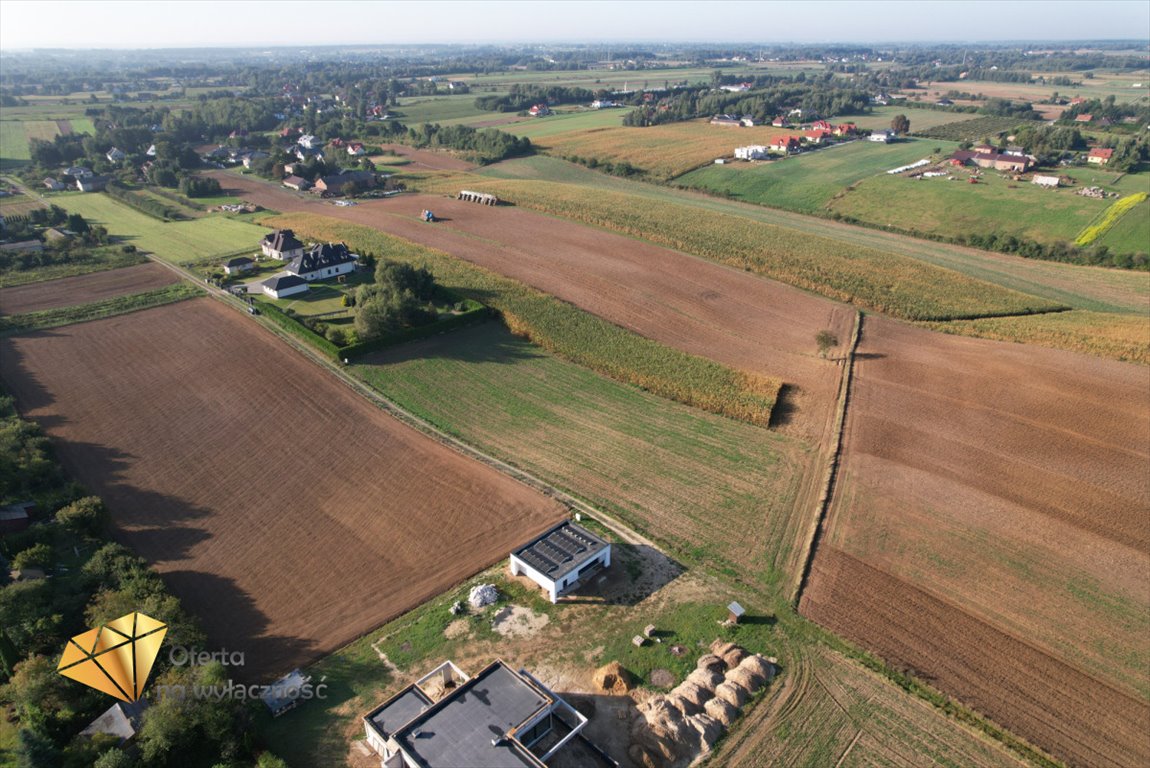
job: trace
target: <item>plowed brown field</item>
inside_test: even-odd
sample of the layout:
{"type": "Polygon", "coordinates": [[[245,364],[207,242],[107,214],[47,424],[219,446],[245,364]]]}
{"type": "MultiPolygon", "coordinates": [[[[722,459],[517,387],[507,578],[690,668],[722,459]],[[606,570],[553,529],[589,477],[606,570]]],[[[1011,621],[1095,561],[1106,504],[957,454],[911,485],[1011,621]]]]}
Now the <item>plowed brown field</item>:
{"type": "Polygon", "coordinates": [[[831,627],[947,691],[976,710],[990,714],[998,722],[1049,751],[1084,766],[1134,766],[1147,765],[1150,709],[1145,702],[1127,696],[1020,640],[978,620],[962,610],[835,549],[820,549],[812,577],[820,588],[807,591],[802,609],[807,616],[831,627]]]}
{"type": "Polygon", "coordinates": [[[783,431],[815,442],[824,438],[831,423],[841,367],[837,361],[818,358],[814,335],[827,328],[846,342],[854,315],[850,308],[756,276],[641,241],[514,207],[488,207],[435,196],[406,195],[344,208],[301,197],[257,180],[221,173],[215,177],[248,200],[274,210],[318,213],[384,231],[446,252],[525,283],[656,341],[744,370],[783,377],[787,383],[777,408],[783,431]],[[431,225],[416,217],[426,207],[443,220],[431,225]]]}
{"type": "Polygon", "coordinates": [[[323,655],[472,575],[563,516],[562,507],[538,493],[401,425],[244,317],[210,299],[198,299],[123,316],[0,340],[0,374],[25,417],[38,421],[53,439],[64,466],[84,485],[107,500],[121,541],[153,563],[188,609],[200,617],[214,643],[246,653],[246,666],[232,674],[258,680],[323,655]]]}
{"type": "Polygon", "coordinates": [[[841,474],[824,537],[801,608],[804,614],[905,666],[1052,753],[1079,765],[1138,765],[1150,763],[1150,593],[1150,536],[1145,515],[1150,503],[1150,372],[1144,367],[1033,347],[943,336],[882,318],[867,318],[860,344],[846,427],[841,474]]]}
{"type": "Polygon", "coordinates": [[[0,315],[12,315],[61,307],[81,305],[111,298],[139,293],[173,284],[179,280],[178,276],[169,269],[154,263],[147,263],[123,268],[0,289],[0,315]]]}

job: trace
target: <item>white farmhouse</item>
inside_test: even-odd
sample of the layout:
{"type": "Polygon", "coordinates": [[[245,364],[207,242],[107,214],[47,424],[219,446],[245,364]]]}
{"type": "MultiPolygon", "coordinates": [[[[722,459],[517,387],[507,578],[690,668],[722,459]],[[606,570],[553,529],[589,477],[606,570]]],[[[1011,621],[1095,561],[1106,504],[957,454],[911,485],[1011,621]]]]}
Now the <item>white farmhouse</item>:
{"type": "Polygon", "coordinates": [[[346,245],[328,243],[314,245],[300,256],[292,260],[287,268],[287,272],[309,282],[343,275],[354,271],[358,257],[350,252],[346,245]]]}

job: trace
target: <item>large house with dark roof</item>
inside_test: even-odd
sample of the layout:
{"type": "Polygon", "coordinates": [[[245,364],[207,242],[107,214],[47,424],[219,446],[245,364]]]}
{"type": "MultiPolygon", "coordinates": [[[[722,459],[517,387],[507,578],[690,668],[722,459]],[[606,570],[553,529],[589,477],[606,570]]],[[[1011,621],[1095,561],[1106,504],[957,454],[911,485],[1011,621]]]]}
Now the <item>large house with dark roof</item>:
{"type": "Polygon", "coordinates": [[[350,252],[346,244],[314,244],[302,254],[291,261],[287,268],[287,272],[308,281],[327,279],[354,271],[358,257],[350,252]]]}
{"type": "Polygon", "coordinates": [[[383,768],[457,768],[461,766],[482,766],[486,768],[546,768],[548,760],[581,732],[588,719],[523,669],[516,671],[499,659],[471,678],[449,660],[363,717],[368,745],[382,757],[383,768]]]}
{"type": "Polygon", "coordinates": [[[286,229],[275,231],[265,236],[261,242],[261,249],[264,255],[286,261],[303,255],[304,244],[295,237],[292,229],[286,229]]]}
{"type": "Polygon", "coordinates": [[[363,188],[374,187],[377,179],[375,173],[371,171],[346,171],[336,175],[329,175],[317,179],[314,185],[314,192],[326,195],[340,195],[348,184],[354,183],[363,188]]]}

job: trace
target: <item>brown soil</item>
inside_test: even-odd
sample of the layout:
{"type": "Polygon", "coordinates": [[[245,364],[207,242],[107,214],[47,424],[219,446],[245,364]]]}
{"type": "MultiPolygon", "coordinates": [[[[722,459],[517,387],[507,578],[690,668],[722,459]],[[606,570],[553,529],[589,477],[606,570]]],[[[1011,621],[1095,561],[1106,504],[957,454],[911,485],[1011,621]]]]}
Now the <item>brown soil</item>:
{"type": "Polygon", "coordinates": [[[473,163],[468,162],[447,152],[420,150],[405,145],[395,144],[385,144],[380,147],[386,152],[391,151],[400,156],[407,158],[412,162],[402,167],[405,171],[418,170],[437,170],[454,171],[469,170],[475,167],[473,163]]]}
{"type": "Polygon", "coordinates": [[[70,120],[66,119],[62,119],[60,120],[56,120],[57,130],[61,136],[69,136],[73,134],[73,128],[70,120]]]}
{"type": "Polygon", "coordinates": [[[820,550],[802,605],[803,614],[874,650],[893,663],[940,688],[1051,753],[1081,765],[1126,766],[1150,764],[1150,708],[1146,703],[1125,695],[939,599],[830,547],[820,550]]]}
{"type": "Polygon", "coordinates": [[[178,276],[169,269],[154,263],[147,263],[123,268],[0,289],[0,315],[12,315],[69,306],[75,306],[156,289],[178,282],[178,276]]]}
{"type": "Polygon", "coordinates": [[[299,197],[258,180],[220,173],[216,178],[249,200],[273,210],[313,212],[371,227],[444,251],[520,281],[657,341],[740,369],[782,377],[787,382],[776,417],[781,431],[814,441],[822,440],[831,425],[841,366],[837,361],[819,359],[814,339],[817,332],[828,328],[845,343],[854,317],[850,308],[766,279],[637,240],[509,206],[488,207],[437,196],[405,195],[342,209],[299,197]],[[443,220],[431,225],[417,219],[421,209],[430,209],[443,220]]]}
{"type": "Polygon", "coordinates": [[[1150,581],[1150,539],[1144,513],[1150,506],[1150,481],[1144,468],[1150,460],[1150,384],[1144,367],[1034,347],[939,335],[883,318],[869,317],[863,327],[846,426],[841,472],[825,535],[801,609],[804,614],[873,649],[1062,758],[1081,764],[1140,764],[1150,761],[1150,710],[1136,696],[1147,683],[1136,662],[1150,654],[1137,614],[1147,610],[1146,582],[1150,581]]]}
{"type": "Polygon", "coordinates": [[[83,485],[104,497],[113,513],[117,539],[152,562],[189,611],[200,617],[214,644],[246,653],[246,666],[235,676],[256,680],[279,674],[327,653],[474,574],[562,517],[561,506],[487,467],[465,458],[391,419],[246,318],[209,299],[197,299],[149,311],[0,340],[0,374],[25,417],[38,421],[53,439],[65,468],[83,485]]]}

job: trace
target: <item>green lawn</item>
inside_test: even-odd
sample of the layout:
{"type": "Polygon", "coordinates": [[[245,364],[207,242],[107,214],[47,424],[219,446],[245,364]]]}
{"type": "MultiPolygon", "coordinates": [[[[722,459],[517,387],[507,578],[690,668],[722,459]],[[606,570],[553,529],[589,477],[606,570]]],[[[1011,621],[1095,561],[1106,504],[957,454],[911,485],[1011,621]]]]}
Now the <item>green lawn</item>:
{"type": "Polygon", "coordinates": [[[911,106],[874,106],[870,114],[836,119],[837,122],[853,122],[861,128],[871,130],[889,129],[894,116],[901,114],[906,115],[910,122],[911,131],[919,131],[945,124],[978,118],[978,114],[949,112],[941,110],[918,109],[911,106]]]}
{"type": "Polygon", "coordinates": [[[789,510],[804,454],[795,443],[772,432],[667,401],[562,360],[509,333],[500,323],[488,323],[368,358],[350,368],[353,373],[422,418],[619,516],[633,527],[668,542],[674,551],[764,577],[772,585],[794,564],[793,551],[801,524],[789,510]]]}
{"type": "MultiPolygon", "coordinates": [[[[1068,188],[1053,190],[1042,189],[1026,181],[1015,182],[993,173],[984,173],[979,185],[939,178],[915,180],[883,175],[862,181],[856,189],[831,203],[831,210],[869,223],[954,237],[972,233],[1013,235],[1048,243],[1060,240],[1069,242],[1114,200],[1097,200],[1078,195],[1068,188]]],[[[1150,240],[1150,224],[1147,225],[1143,242],[1150,240]]]]}
{"type": "Polygon", "coordinates": [[[584,110],[565,112],[542,118],[536,118],[529,121],[503,126],[501,130],[520,136],[536,139],[579,130],[592,130],[605,127],[621,127],[623,116],[632,110],[626,108],[597,110],[584,110]]]}
{"type": "Polygon", "coordinates": [[[942,149],[944,153],[951,152],[956,145],[946,142],[917,139],[887,145],[868,141],[859,141],[793,156],[780,161],[747,163],[739,162],[707,166],[675,179],[675,185],[715,192],[744,201],[807,213],[823,210],[830,201],[847,187],[868,178],[931,156],[934,149],[942,149]]]}
{"type": "Polygon", "coordinates": [[[452,124],[457,123],[472,123],[478,120],[498,118],[501,113],[492,113],[481,110],[475,106],[476,94],[462,94],[461,95],[416,97],[402,98],[395,111],[401,115],[399,119],[406,125],[416,125],[422,123],[452,124]]]}
{"type": "Polygon", "coordinates": [[[1101,236],[1096,242],[1119,252],[1131,252],[1150,253],[1150,200],[1146,200],[1124,214],[1113,227],[1101,236]]]}
{"type": "Polygon", "coordinates": [[[27,139],[24,129],[24,124],[19,121],[6,119],[0,121],[0,162],[4,163],[6,168],[10,161],[16,161],[16,164],[22,164],[30,159],[30,153],[27,139]]]}
{"type": "Polygon", "coordinates": [[[102,194],[69,193],[53,196],[49,201],[107,227],[110,233],[123,243],[130,243],[167,261],[183,265],[204,264],[228,255],[247,250],[256,251],[267,229],[256,225],[222,216],[210,216],[194,220],[164,223],[138,212],[102,194]]]}

